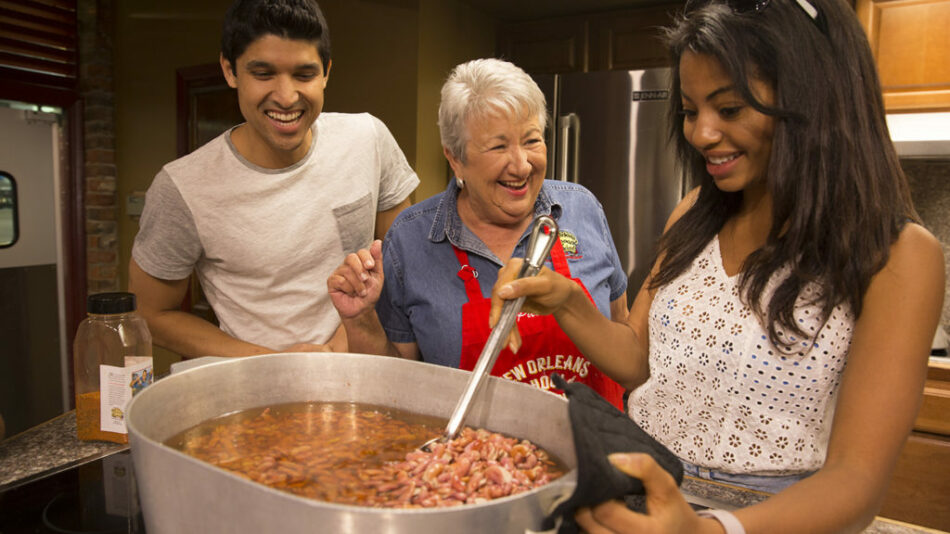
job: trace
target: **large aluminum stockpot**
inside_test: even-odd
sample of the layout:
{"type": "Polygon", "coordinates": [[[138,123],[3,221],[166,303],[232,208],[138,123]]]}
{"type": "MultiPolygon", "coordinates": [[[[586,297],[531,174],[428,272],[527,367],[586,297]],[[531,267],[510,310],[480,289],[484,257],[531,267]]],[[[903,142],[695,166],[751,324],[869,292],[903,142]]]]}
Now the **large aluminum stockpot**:
{"type": "Polygon", "coordinates": [[[528,385],[495,378],[485,384],[465,423],[533,441],[563,461],[571,470],[566,476],[532,491],[479,504],[433,509],[384,509],[334,504],[303,498],[261,485],[196,459],[163,444],[167,439],[197,424],[220,415],[261,406],[300,401],[356,402],[393,407],[411,412],[449,418],[470,374],[465,371],[395,358],[341,353],[299,353],[270,355],[228,360],[200,366],[163,378],[136,395],[129,404],[126,415],[135,473],[148,534],[306,532],[347,533],[518,533],[540,530],[542,520],[558,501],[573,492],[576,481],[576,461],[566,399],[528,385]]]}

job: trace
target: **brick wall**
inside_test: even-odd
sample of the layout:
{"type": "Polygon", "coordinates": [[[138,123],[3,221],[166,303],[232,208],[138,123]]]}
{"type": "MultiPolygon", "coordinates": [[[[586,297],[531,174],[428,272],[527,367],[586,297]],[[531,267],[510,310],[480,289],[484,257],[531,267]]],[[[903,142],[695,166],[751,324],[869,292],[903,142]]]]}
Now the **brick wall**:
{"type": "Polygon", "coordinates": [[[88,293],[119,291],[117,225],[119,210],[116,188],[115,141],[115,119],[113,75],[114,0],[78,0],[80,68],[80,92],[83,103],[83,119],[84,151],[86,252],[88,293]]]}

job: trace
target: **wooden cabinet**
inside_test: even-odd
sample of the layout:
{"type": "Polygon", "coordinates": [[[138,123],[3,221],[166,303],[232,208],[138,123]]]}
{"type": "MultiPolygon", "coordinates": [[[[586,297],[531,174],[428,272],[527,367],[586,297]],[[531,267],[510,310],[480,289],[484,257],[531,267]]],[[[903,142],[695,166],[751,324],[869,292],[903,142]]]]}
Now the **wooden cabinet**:
{"type": "MultiPolygon", "coordinates": [[[[931,364],[925,386],[922,404],[915,423],[915,430],[932,433],[944,436],[950,437],[950,364],[931,364]]],[[[947,468],[950,474],[950,463],[947,468]]]]}
{"type": "Polygon", "coordinates": [[[879,516],[926,527],[942,530],[950,530],[950,508],[947,503],[950,496],[950,477],[947,473],[950,468],[950,437],[917,432],[911,434],[904,447],[880,511],[879,516]]]}
{"type": "Polygon", "coordinates": [[[858,16],[867,33],[879,70],[886,108],[890,111],[950,111],[950,39],[947,34],[950,23],[950,0],[855,0],[855,8],[858,16]]]}
{"type": "Polygon", "coordinates": [[[671,3],[651,7],[545,19],[505,24],[499,30],[497,49],[498,55],[511,61],[531,73],[558,73],[609,70],[629,70],[669,65],[668,55],[661,38],[661,29],[669,25],[676,10],[681,9],[682,3],[671,3]]]}
{"type": "Polygon", "coordinates": [[[947,502],[950,497],[950,366],[931,364],[922,405],[915,423],[915,428],[902,451],[879,515],[904,522],[942,530],[950,531],[950,507],[947,502]]]}
{"type": "MultiPolygon", "coordinates": [[[[661,28],[669,25],[675,12],[682,8],[683,2],[672,2],[648,7],[508,23],[499,27],[497,54],[514,62],[529,72],[540,73],[581,72],[603,70],[627,70],[668,65],[667,54],[661,38],[661,28]]],[[[867,33],[879,70],[887,111],[950,111],[950,39],[946,36],[950,23],[950,0],[854,0],[855,10],[867,33]]]]}
{"type": "Polygon", "coordinates": [[[681,7],[678,3],[659,6],[620,12],[605,13],[591,17],[591,60],[592,70],[631,70],[666,66],[670,64],[668,49],[663,41],[662,29],[670,25],[675,11],[681,7]]]}
{"type": "Polygon", "coordinates": [[[508,24],[499,29],[497,52],[499,56],[516,64],[527,72],[549,74],[571,72],[584,72],[588,70],[588,22],[586,18],[572,16],[508,24]]]}

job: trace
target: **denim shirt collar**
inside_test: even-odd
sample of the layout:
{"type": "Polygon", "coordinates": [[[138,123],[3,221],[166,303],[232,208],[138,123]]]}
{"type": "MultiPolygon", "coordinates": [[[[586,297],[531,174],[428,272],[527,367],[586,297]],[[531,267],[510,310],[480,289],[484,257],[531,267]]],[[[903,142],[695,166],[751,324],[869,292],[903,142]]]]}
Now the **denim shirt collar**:
{"type": "MultiPolygon", "coordinates": [[[[459,249],[474,253],[495,261],[498,265],[502,265],[501,260],[476,236],[464,225],[458,212],[457,199],[460,190],[454,178],[449,180],[448,185],[440,200],[427,238],[434,243],[446,240],[459,249]]],[[[562,209],[561,205],[554,202],[546,192],[545,184],[543,184],[534,205],[534,216],[549,215],[557,221],[560,217],[562,209]]],[[[519,241],[519,247],[531,231],[530,225],[519,241]]]]}

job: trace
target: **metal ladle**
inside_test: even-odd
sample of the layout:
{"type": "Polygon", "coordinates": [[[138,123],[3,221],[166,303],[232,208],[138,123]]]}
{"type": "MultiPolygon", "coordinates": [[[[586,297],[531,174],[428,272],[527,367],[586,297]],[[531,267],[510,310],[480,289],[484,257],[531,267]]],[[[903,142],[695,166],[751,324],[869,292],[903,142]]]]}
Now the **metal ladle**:
{"type": "MultiPolygon", "coordinates": [[[[448,422],[446,430],[442,435],[428,441],[419,448],[424,451],[429,451],[430,446],[438,442],[446,442],[455,438],[458,434],[474,399],[496,361],[499,354],[515,322],[517,316],[526,298],[522,296],[516,299],[505,301],[498,321],[493,328],[479,357],[463,393],[458,402],[448,422]]],[[[524,263],[516,278],[534,276],[540,271],[558,235],[558,226],[552,218],[545,214],[535,219],[529,239],[524,263]]]]}

